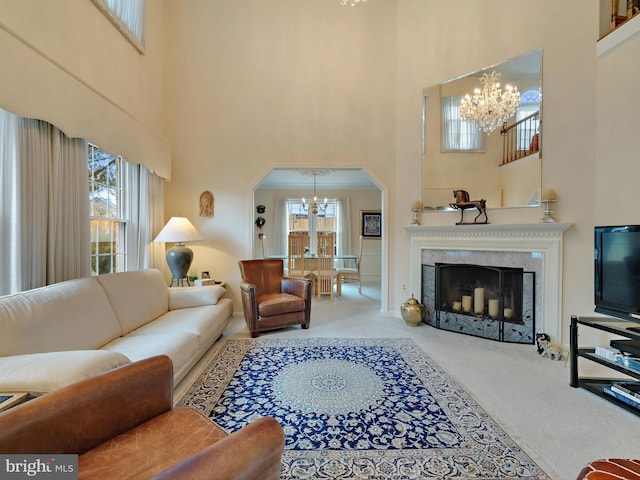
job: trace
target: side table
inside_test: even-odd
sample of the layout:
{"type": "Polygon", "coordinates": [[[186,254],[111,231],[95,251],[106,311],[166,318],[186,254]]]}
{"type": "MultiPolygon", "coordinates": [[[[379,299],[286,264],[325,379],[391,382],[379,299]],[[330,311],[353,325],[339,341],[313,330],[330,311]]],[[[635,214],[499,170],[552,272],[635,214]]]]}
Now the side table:
{"type": "Polygon", "coordinates": [[[194,281],[194,286],[201,286],[218,285],[224,288],[226,287],[226,282],[218,281],[217,281],[213,279],[198,279],[194,281]]]}

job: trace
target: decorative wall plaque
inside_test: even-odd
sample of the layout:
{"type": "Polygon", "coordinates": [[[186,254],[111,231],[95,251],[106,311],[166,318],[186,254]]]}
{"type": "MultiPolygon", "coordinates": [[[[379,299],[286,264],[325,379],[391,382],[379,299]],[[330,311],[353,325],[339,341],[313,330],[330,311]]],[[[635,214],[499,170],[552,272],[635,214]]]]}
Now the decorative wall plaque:
{"type": "Polygon", "coordinates": [[[200,217],[207,217],[212,218],[214,215],[214,197],[211,191],[204,191],[200,196],[199,203],[200,217]]]}

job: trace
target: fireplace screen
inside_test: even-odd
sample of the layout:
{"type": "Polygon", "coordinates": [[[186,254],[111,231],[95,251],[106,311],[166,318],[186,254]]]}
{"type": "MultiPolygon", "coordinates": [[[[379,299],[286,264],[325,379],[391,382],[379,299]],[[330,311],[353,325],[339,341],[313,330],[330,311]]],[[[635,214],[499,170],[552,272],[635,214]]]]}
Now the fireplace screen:
{"type": "Polygon", "coordinates": [[[435,266],[423,265],[423,302],[428,309],[427,323],[438,328],[506,342],[533,344],[535,328],[535,272],[524,272],[522,268],[483,266],[479,265],[435,263],[435,266]]]}

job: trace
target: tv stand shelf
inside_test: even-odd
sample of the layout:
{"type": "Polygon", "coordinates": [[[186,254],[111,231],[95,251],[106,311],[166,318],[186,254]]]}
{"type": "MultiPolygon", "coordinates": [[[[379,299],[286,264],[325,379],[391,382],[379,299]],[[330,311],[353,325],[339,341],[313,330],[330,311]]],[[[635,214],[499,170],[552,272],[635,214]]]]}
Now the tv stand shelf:
{"type": "Polygon", "coordinates": [[[581,387],[615,404],[640,417],[640,409],[629,405],[604,392],[603,387],[608,386],[617,381],[629,380],[629,376],[640,381],[640,371],[631,369],[602,357],[595,355],[595,348],[580,348],[578,344],[578,326],[582,325],[631,339],[640,341],[640,331],[637,330],[639,325],[637,322],[627,321],[615,318],[603,317],[584,317],[572,316],[570,328],[570,385],[575,388],[581,387]],[[578,360],[579,356],[628,376],[625,378],[599,378],[580,377],[578,370],[578,360]]]}

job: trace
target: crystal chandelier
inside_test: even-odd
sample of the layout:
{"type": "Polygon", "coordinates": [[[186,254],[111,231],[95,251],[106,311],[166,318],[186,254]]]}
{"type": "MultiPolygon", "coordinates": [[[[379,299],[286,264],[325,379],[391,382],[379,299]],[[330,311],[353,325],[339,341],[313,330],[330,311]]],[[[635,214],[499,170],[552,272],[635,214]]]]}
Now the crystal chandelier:
{"type": "Polygon", "coordinates": [[[362,2],[363,3],[367,1],[368,0],[341,0],[340,3],[343,6],[348,6],[346,5],[352,6],[356,6],[357,4],[362,2]]]}
{"type": "Polygon", "coordinates": [[[318,172],[312,172],[311,174],[313,177],[313,200],[311,205],[307,204],[304,196],[302,199],[302,207],[306,213],[309,211],[313,214],[316,215],[320,212],[324,214],[326,211],[328,204],[328,200],[326,197],[323,204],[318,204],[316,190],[316,179],[319,174],[318,172]]]}
{"type": "Polygon", "coordinates": [[[460,115],[463,120],[475,123],[483,132],[491,132],[503,124],[513,115],[520,105],[520,94],[516,86],[505,85],[505,90],[503,93],[499,81],[502,74],[494,71],[490,74],[484,73],[480,79],[480,83],[483,84],[482,90],[475,88],[473,98],[468,93],[462,100],[460,106],[460,115]]]}

